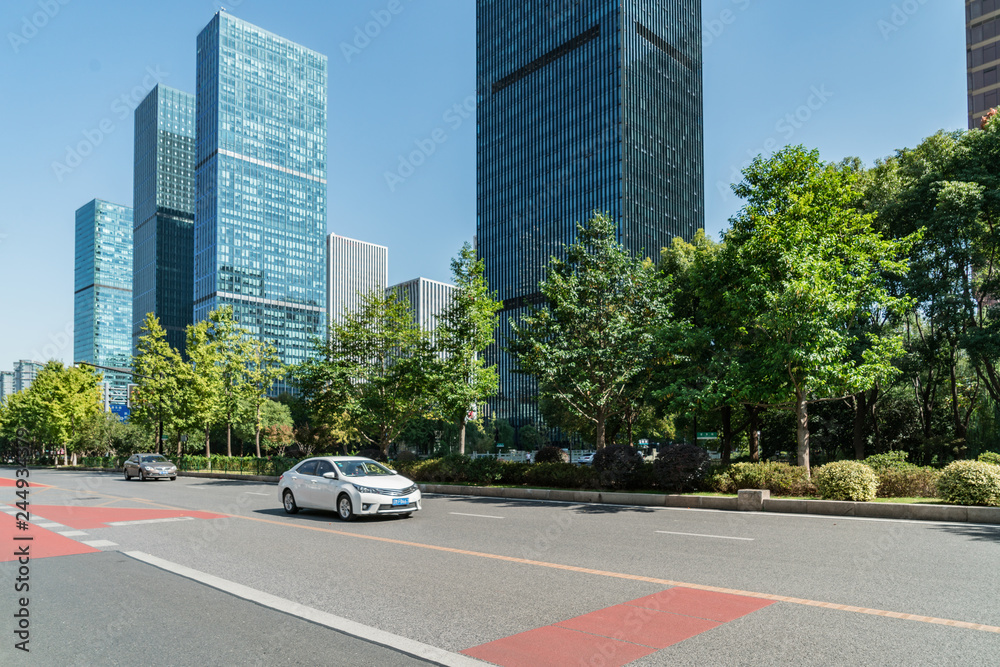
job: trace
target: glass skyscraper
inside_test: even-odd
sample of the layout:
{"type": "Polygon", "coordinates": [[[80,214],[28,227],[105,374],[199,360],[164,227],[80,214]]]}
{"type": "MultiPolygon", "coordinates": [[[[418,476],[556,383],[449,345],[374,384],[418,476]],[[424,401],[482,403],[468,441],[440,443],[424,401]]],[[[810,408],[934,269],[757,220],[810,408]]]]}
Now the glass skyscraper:
{"type": "Polygon", "coordinates": [[[998,65],[1000,65],[1000,0],[966,0],[968,97],[969,128],[979,128],[983,115],[993,108],[1000,107],[1000,78],[998,78],[998,65]]]}
{"type": "MultiPolygon", "coordinates": [[[[194,321],[205,320],[212,309],[232,305],[236,319],[255,336],[274,343],[284,363],[293,364],[303,361],[312,353],[311,339],[324,333],[326,297],[325,273],[327,122],[327,57],[220,11],[197,38],[194,272],[194,321]]],[[[271,390],[276,394],[289,388],[281,382],[271,390]]]]}
{"type": "Polygon", "coordinates": [[[193,95],[158,84],[135,110],[134,173],[134,230],[132,345],[135,351],[147,313],[154,313],[165,330],[168,343],[181,352],[185,349],[187,326],[192,323],[193,305],[194,178],[195,99],[193,95]]]}
{"type": "Polygon", "coordinates": [[[361,303],[361,296],[375,290],[385,290],[388,282],[387,275],[387,247],[367,242],[352,239],[332,233],[327,236],[327,316],[330,322],[343,322],[345,311],[357,312],[361,303]]]}
{"type": "MultiPolygon", "coordinates": [[[[76,210],[74,328],[74,361],[113,367],[132,368],[132,330],[133,208],[96,199],[76,210]]],[[[100,371],[111,386],[124,391],[131,379],[131,375],[100,371]]]]}
{"type": "Polygon", "coordinates": [[[619,222],[618,240],[634,254],[656,258],[675,236],[690,239],[704,224],[701,3],[694,0],[580,0],[576,2],[525,3],[514,0],[477,0],[477,73],[478,169],[477,237],[489,284],[503,302],[497,343],[485,356],[499,367],[500,393],[491,403],[496,414],[517,425],[537,419],[536,388],[529,378],[513,373],[513,361],[501,348],[511,332],[508,322],[542,300],[538,286],[550,257],[563,255],[563,247],[575,238],[577,223],[587,221],[595,210],[608,213],[619,222]]]}

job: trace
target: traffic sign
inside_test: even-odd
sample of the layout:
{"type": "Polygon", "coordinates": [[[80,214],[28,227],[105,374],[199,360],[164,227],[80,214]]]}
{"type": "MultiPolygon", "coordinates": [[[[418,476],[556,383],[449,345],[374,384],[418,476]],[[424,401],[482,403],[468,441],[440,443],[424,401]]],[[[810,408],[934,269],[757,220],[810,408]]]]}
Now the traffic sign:
{"type": "Polygon", "coordinates": [[[697,432],[697,439],[718,439],[718,432],[697,432]]]}

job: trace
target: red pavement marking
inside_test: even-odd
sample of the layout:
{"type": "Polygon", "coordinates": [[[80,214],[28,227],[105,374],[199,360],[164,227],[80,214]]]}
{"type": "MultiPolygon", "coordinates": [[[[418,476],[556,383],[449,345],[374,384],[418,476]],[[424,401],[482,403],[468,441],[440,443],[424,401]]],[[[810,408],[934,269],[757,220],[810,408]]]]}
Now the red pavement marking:
{"type": "Polygon", "coordinates": [[[664,648],[711,629],[718,627],[720,623],[698,618],[625,605],[616,605],[555,624],[560,627],[612,638],[659,649],[664,648]]]}
{"type": "Polygon", "coordinates": [[[631,606],[701,618],[725,623],[774,603],[774,601],[737,595],[698,590],[682,587],[674,587],[624,604],[631,606]]]}
{"type": "Polygon", "coordinates": [[[547,626],[461,651],[465,655],[506,667],[559,667],[567,665],[581,665],[598,664],[608,667],[619,667],[654,652],[657,649],[580,632],[556,626],[547,626]]]}
{"type": "Polygon", "coordinates": [[[463,654],[506,667],[533,667],[598,664],[608,667],[618,667],[716,627],[774,603],[770,600],[679,587],[675,587],[633,601],[599,610],[548,626],[525,632],[464,650],[463,654]]]}
{"type": "Polygon", "coordinates": [[[224,515],[200,511],[130,508],[70,506],[51,506],[31,505],[31,515],[41,517],[79,530],[105,527],[109,522],[185,517],[204,519],[224,518],[224,515]]]}
{"type": "MultiPolygon", "coordinates": [[[[17,480],[3,477],[0,477],[0,487],[12,487],[16,486],[16,481],[17,480]]],[[[25,478],[29,483],[29,488],[48,488],[50,485],[41,484],[33,482],[31,482],[30,478],[25,478]]]]}
{"type": "Polygon", "coordinates": [[[99,550],[53,532],[30,524],[29,530],[20,530],[16,528],[16,517],[0,513],[0,543],[4,546],[0,551],[0,562],[16,561],[19,557],[17,553],[20,547],[28,546],[28,557],[31,559],[99,552],[99,550]],[[18,537],[32,537],[32,540],[14,540],[18,537]]]}

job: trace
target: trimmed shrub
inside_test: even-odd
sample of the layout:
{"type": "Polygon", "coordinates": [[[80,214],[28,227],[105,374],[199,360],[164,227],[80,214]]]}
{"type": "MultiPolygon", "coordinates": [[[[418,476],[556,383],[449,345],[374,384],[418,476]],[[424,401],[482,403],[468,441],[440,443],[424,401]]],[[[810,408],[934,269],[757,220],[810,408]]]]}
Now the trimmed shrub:
{"type": "Polygon", "coordinates": [[[535,455],[534,460],[535,463],[569,462],[569,458],[568,454],[558,447],[549,445],[539,449],[535,455]]]}
{"type": "Polygon", "coordinates": [[[774,495],[787,496],[807,496],[816,494],[817,490],[808,477],[806,469],[781,462],[744,462],[734,464],[727,468],[718,469],[709,475],[706,481],[707,485],[713,490],[725,493],[735,493],[741,489],[767,489],[774,495]]]}
{"type": "Polygon", "coordinates": [[[919,467],[908,463],[908,468],[898,469],[888,468],[875,471],[879,481],[877,497],[937,497],[937,483],[941,471],[928,467],[919,467]]]}
{"type": "Polygon", "coordinates": [[[629,488],[636,484],[638,475],[643,466],[644,460],[642,456],[634,447],[627,445],[611,445],[598,450],[595,454],[593,460],[593,466],[601,486],[614,489],[622,489],[629,488]]]}
{"type": "Polygon", "coordinates": [[[706,450],[696,445],[686,443],[666,444],[658,450],[656,458],[653,463],[653,473],[656,486],[666,491],[678,493],[695,490],[709,468],[709,456],[706,450]]]}
{"type": "Polygon", "coordinates": [[[815,483],[824,499],[835,500],[870,501],[874,499],[879,485],[879,480],[873,469],[865,464],[858,461],[844,460],[829,463],[816,469],[813,476],[815,483]]]}
{"type": "Polygon", "coordinates": [[[579,466],[563,462],[550,462],[548,463],[537,463],[528,467],[524,473],[524,481],[530,486],[569,488],[575,489],[595,486],[596,476],[594,470],[588,466],[579,466]]]}
{"type": "Polygon", "coordinates": [[[1000,506],[1000,469],[991,463],[964,460],[952,462],[944,468],[938,481],[938,494],[945,502],[963,505],[979,505],[1000,506]]]}
{"type": "Polygon", "coordinates": [[[909,469],[916,467],[915,465],[907,461],[908,452],[902,451],[891,451],[883,453],[872,455],[860,461],[867,465],[877,473],[882,470],[892,469],[896,470],[909,469]]]}
{"type": "Polygon", "coordinates": [[[992,452],[984,452],[979,455],[978,459],[979,461],[996,465],[1000,465],[1000,453],[992,452]]]}
{"type": "Polygon", "coordinates": [[[471,460],[467,468],[467,478],[469,482],[480,485],[491,485],[500,482],[503,476],[503,472],[504,462],[492,456],[482,457],[471,460]]]}

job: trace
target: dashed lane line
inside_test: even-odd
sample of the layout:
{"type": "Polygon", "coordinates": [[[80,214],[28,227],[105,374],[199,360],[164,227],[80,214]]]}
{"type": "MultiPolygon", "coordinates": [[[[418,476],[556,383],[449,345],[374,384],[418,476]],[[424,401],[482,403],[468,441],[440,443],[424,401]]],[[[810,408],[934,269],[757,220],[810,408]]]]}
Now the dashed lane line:
{"type": "Polygon", "coordinates": [[[682,532],[666,531],[659,530],[655,533],[683,536],[700,537],[706,538],[725,539],[733,540],[754,541],[754,538],[712,535],[704,534],[695,534],[682,532]]]}

